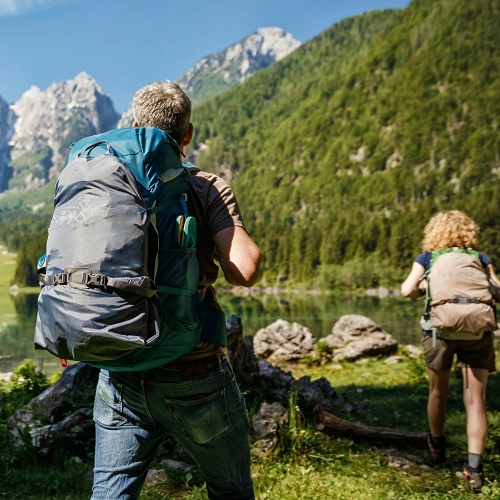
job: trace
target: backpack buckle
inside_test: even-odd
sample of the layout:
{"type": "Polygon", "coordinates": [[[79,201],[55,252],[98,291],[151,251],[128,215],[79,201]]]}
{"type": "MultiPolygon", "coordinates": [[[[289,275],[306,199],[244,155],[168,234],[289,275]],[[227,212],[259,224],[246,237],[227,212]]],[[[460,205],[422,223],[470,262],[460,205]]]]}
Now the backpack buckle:
{"type": "Polygon", "coordinates": [[[89,273],[83,273],[82,280],[82,282],[86,285],[90,287],[93,286],[103,287],[107,285],[107,277],[103,275],[97,274],[96,275],[89,273]]]}
{"type": "Polygon", "coordinates": [[[68,283],[68,274],[66,273],[60,273],[52,276],[52,283],[54,286],[57,285],[64,285],[68,283]]]}

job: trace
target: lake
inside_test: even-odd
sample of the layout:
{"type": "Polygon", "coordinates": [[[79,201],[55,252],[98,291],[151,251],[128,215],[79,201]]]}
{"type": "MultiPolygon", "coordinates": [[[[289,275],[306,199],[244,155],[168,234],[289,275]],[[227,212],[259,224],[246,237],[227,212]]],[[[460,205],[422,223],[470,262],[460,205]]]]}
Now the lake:
{"type": "MultiPolygon", "coordinates": [[[[228,293],[219,293],[218,298],[227,315],[235,314],[241,317],[245,335],[254,335],[258,329],[265,327],[279,318],[305,325],[311,330],[317,339],[330,334],[334,323],[344,314],[360,314],[370,317],[396,338],[401,344],[418,343],[420,337],[418,321],[423,307],[421,301],[413,301],[396,296],[384,298],[372,297],[337,296],[306,293],[258,296],[254,295],[238,297],[228,293]]],[[[0,373],[12,372],[13,367],[27,358],[33,359],[47,374],[61,369],[58,359],[44,351],[34,351],[33,346],[33,334],[36,316],[37,294],[20,294],[12,297],[5,289],[0,291],[0,373]]]]}

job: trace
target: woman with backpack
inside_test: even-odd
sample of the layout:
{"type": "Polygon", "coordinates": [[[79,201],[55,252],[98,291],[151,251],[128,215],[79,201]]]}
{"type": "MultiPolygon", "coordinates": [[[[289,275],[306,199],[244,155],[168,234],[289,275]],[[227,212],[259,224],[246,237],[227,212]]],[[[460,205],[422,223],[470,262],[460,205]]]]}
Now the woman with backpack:
{"type": "Polygon", "coordinates": [[[448,397],[450,372],[455,354],[458,360],[457,366],[461,368],[464,382],[464,393],[463,397],[467,418],[468,458],[463,470],[463,479],[469,489],[479,492],[485,481],[481,461],[484,450],[488,426],[485,401],[488,373],[495,370],[495,355],[491,331],[496,330],[495,299],[500,296],[496,291],[500,284],[489,258],[478,252],[478,227],[470,217],[457,210],[441,211],[433,216],[425,228],[422,244],[423,253],[416,257],[410,273],[401,286],[402,296],[414,298],[426,295],[426,309],[421,321],[423,331],[422,342],[430,388],[427,411],[430,428],[428,443],[435,464],[446,463],[446,442],[444,431],[446,402],[448,397]]]}

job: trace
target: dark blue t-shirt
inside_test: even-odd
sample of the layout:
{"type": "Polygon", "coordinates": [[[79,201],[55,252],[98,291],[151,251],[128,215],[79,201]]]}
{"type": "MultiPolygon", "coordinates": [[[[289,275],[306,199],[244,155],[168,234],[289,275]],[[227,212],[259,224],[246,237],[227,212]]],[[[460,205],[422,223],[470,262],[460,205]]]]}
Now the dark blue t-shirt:
{"type": "MultiPolygon", "coordinates": [[[[432,252],[424,252],[416,257],[415,262],[416,262],[422,265],[426,271],[429,269],[430,264],[432,256],[432,252]]],[[[485,267],[491,263],[492,262],[490,258],[485,255],[481,253],[479,253],[481,263],[482,263],[483,267],[485,267]]]]}

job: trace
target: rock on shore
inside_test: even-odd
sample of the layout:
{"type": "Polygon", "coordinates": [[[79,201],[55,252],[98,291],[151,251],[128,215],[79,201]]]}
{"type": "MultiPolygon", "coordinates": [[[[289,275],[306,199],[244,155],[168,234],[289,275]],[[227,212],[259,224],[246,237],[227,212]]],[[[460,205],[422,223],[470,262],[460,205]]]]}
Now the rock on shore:
{"type": "Polygon", "coordinates": [[[290,323],[279,318],[278,320],[266,327],[258,331],[253,338],[253,344],[254,352],[257,357],[266,358],[278,361],[295,361],[309,353],[313,350],[315,342],[313,335],[310,330],[306,327],[297,323],[290,323]]]}
{"type": "Polygon", "coordinates": [[[332,351],[332,358],[335,360],[345,360],[352,361],[366,356],[387,355],[394,353],[397,349],[398,345],[394,337],[383,330],[381,326],[369,318],[361,315],[352,314],[342,316],[335,324],[330,335],[322,339],[332,351]]]}

